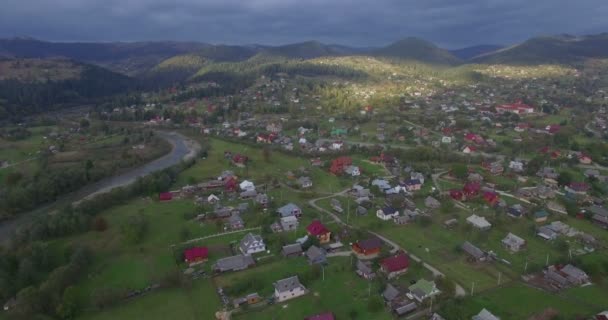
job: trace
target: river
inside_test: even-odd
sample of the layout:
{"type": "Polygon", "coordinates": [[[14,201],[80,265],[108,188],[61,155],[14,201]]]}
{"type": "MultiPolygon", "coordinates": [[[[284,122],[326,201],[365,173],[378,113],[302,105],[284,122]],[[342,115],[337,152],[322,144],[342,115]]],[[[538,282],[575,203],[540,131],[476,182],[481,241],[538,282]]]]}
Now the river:
{"type": "Polygon", "coordinates": [[[101,193],[107,192],[114,188],[127,185],[133,182],[138,178],[149,174],[172,166],[179,163],[183,160],[191,159],[199,152],[200,146],[195,142],[176,132],[172,132],[156,131],[156,134],[169,142],[172,146],[172,150],[167,154],[144,165],[137,167],[118,175],[106,178],[92,184],[87,185],[76,191],[63,196],[55,202],[47,204],[34,210],[20,214],[13,219],[0,223],[0,242],[5,242],[9,239],[12,232],[20,226],[24,225],[31,221],[33,217],[50,211],[62,204],[64,205],[71,202],[77,202],[94,196],[101,193]]]}

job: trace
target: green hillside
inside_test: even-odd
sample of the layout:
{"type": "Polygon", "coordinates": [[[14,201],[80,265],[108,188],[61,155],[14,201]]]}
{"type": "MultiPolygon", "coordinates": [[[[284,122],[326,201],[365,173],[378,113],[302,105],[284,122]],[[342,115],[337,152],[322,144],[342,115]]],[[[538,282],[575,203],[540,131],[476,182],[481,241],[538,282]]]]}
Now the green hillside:
{"type": "Polygon", "coordinates": [[[392,58],[404,60],[411,60],[433,64],[450,65],[458,64],[461,61],[448,51],[440,48],[430,42],[418,38],[410,37],[391,44],[388,46],[372,51],[373,56],[392,58]]]}
{"type": "Polygon", "coordinates": [[[476,62],[494,64],[543,64],[556,63],[563,64],[578,63],[590,58],[608,58],[608,34],[601,34],[597,35],[580,37],[568,36],[550,36],[533,38],[517,45],[485,55],[472,59],[476,62]]]}

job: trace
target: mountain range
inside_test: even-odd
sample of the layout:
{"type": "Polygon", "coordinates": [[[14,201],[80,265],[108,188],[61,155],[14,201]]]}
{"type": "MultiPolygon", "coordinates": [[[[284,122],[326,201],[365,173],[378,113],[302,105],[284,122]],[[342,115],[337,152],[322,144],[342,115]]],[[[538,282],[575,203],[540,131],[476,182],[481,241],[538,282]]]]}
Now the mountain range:
{"type": "Polygon", "coordinates": [[[509,47],[494,45],[480,45],[454,50],[443,49],[428,41],[418,38],[408,37],[383,47],[373,48],[361,48],[310,41],[278,46],[252,45],[218,45],[196,42],[176,42],[172,41],[152,42],[120,42],[98,43],[72,42],[50,42],[29,38],[0,39],[0,59],[70,59],[78,62],[99,66],[127,76],[145,78],[157,78],[162,75],[172,81],[183,80],[193,75],[204,66],[215,63],[251,61],[256,63],[272,61],[276,59],[291,60],[304,60],[332,56],[369,56],[394,60],[412,61],[436,65],[452,66],[469,63],[508,64],[544,64],[549,63],[572,64],[590,58],[608,58],[608,33],[583,36],[562,35],[537,37],[509,47]]]}

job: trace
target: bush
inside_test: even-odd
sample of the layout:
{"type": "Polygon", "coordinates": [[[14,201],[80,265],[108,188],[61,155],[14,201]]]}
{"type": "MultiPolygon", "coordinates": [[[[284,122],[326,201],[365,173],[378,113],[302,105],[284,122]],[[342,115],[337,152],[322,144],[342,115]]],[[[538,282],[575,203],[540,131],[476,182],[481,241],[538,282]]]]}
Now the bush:
{"type": "Polygon", "coordinates": [[[121,227],[121,231],[123,235],[128,242],[134,243],[138,243],[142,241],[147,231],[148,225],[148,221],[146,216],[142,214],[136,214],[128,217],[126,222],[121,227]]]}
{"type": "Polygon", "coordinates": [[[368,311],[372,313],[376,313],[382,310],[383,306],[383,303],[381,299],[377,296],[374,296],[370,298],[368,302],[368,311]]]}
{"type": "Polygon", "coordinates": [[[429,227],[432,223],[432,219],[430,217],[426,216],[421,216],[417,221],[420,226],[424,228],[425,228],[429,227]]]}
{"type": "Polygon", "coordinates": [[[191,238],[192,235],[190,231],[187,227],[185,227],[185,226],[181,228],[180,233],[180,239],[183,241],[185,241],[191,238]]]}
{"type": "Polygon", "coordinates": [[[108,226],[107,221],[102,217],[96,217],[93,221],[93,230],[98,232],[102,232],[106,230],[107,230],[108,226]]]}
{"type": "Polygon", "coordinates": [[[118,303],[122,299],[126,296],[126,291],[114,288],[103,288],[99,289],[95,289],[92,294],[93,304],[99,309],[103,309],[114,305],[118,303]]]}

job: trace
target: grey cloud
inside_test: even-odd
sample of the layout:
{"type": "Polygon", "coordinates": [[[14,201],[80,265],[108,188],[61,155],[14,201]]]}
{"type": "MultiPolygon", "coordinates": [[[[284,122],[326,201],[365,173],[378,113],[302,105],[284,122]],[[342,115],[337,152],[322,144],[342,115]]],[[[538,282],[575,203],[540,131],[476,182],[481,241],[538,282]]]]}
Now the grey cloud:
{"type": "Polygon", "coordinates": [[[365,46],[385,44],[407,36],[418,36],[450,48],[482,43],[508,44],[541,34],[571,33],[576,34],[608,31],[608,2],[603,0],[402,0],[188,0],[5,0],[0,16],[0,38],[26,35],[49,40],[82,41],[189,40],[217,43],[250,43],[281,44],[313,39],[325,42],[365,46]]]}

